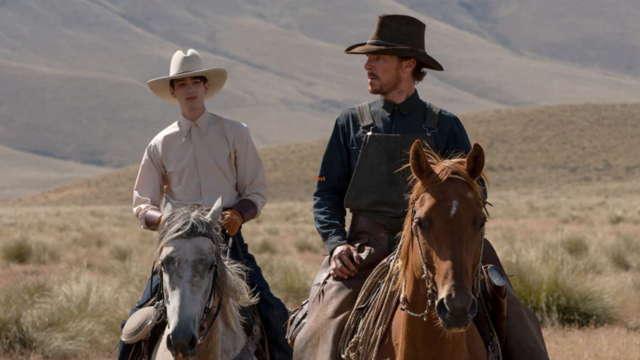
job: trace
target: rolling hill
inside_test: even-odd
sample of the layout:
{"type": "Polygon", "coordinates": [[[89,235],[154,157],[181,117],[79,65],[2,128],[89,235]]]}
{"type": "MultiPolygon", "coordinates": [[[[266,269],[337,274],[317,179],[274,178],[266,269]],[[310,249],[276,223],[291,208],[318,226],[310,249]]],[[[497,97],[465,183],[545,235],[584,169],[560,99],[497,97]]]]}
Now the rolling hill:
{"type": "MultiPolygon", "coordinates": [[[[553,33],[557,48],[576,42],[577,32],[533,32],[534,23],[552,4],[545,0],[543,10],[529,11],[534,2],[526,1],[505,7],[497,0],[483,0],[466,26],[457,16],[466,5],[445,6],[436,0],[426,1],[424,6],[404,0],[303,1],[281,0],[240,0],[235,2],[194,0],[184,2],[156,1],[69,0],[64,4],[27,0],[23,1],[0,1],[0,128],[0,144],[23,151],[90,164],[119,167],[137,163],[149,139],[179,116],[177,109],[161,103],[146,89],[145,80],[166,74],[171,54],[178,49],[197,48],[209,65],[228,68],[230,75],[226,88],[209,103],[209,108],[219,114],[248,123],[259,146],[325,139],[339,110],[370,98],[365,88],[364,57],[343,55],[345,46],[368,39],[379,13],[403,13],[415,16],[427,23],[427,49],[445,65],[445,73],[431,74],[419,88],[422,97],[456,113],[564,103],[640,102],[640,79],[631,72],[620,74],[600,65],[602,61],[571,63],[576,46],[589,51],[589,38],[570,47],[559,56],[556,51],[536,50],[553,33]],[[499,20],[480,21],[483,13],[492,14],[497,11],[499,20]],[[511,46],[525,37],[532,43],[521,48],[511,46]],[[529,22],[519,20],[529,12],[535,15],[529,22]],[[505,34],[513,36],[513,40],[503,41],[505,34]]],[[[565,10],[554,15],[554,29],[561,26],[561,18],[579,19],[582,12],[568,14],[572,8],[594,14],[595,1],[585,10],[574,0],[565,10]]],[[[632,49],[614,57],[631,68],[635,37],[621,37],[620,44],[608,40],[612,50],[628,45],[632,49]]],[[[606,15],[594,18],[597,25],[618,18],[606,15]]],[[[619,20],[626,35],[637,25],[619,20]]],[[[638,6],[626,1],[630,18],[638,6]]]]}
{"type": "MultiPolygon", "coordinates": [[[[621,104],[601,105],[590,104],[586,105],[567,105],[513,109],[468,114],[460,116],[472,141],[481,144],[486,151],[488,172],[493,190],[514,190],[524,194],[537,189],[554,188],[558,189],[584,184],[630,181],[640,176],[640,159],[634,154],[640,141],[640,104],[621,104]]],[[[273,202],[284,201],[310,201],[315,184],[315,180],[326,142],[321,140],[263,148],[260,150],[269,182],[269,200],[273,202]]],[[[9,201],[15,205],[64,205],[129,204],[138,166],[132,166],[103,175],[81,181],[33,196],[9,201]]]]}
{"type": "Polygon", "coordinates": [[[75,163],[69,161],[59,160],[22,152],[0,145],[0,199],[14,198],[32,195],[48,188],[55,188],[65,184],[112,171],[113,169],[75,163]]]}

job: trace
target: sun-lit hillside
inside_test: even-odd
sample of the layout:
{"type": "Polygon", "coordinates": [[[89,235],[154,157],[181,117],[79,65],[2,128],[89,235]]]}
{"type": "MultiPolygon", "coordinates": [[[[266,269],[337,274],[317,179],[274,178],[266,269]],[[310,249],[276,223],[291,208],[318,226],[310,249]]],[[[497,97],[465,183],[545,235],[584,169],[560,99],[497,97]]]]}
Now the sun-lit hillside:
{"type": "MultiPolygon", "coordinates": [[[[472,141],[481,144],[486,151],[488,172],[494,190],[523,190],[539,188],[572,186],[577,184],[607,181],[629,180],[640,176],[640,159],[635,153],[640,140],[640,104],[616,104],[612,105],[568,105],[495,111],[460,115],[472,141]]],[[[326,144],[325,140],[264,148],[260,150],[265,166],[270,188],[270,201],[298,200],[306,201],[311,199],[319,166],[326,144]]],[[[70,205],[129,204],[138,166],[133,166],[24,199],[12,200],[12,204],[49,204],[70,205]]]]}
{"type": "Polygon", "coordinates": [[[112,171],[114,169],[82,164],[74,162],[49,158],[19,151],[0,145],[0,199],[17,198],[36,194],[47,188],[55,188],[71,182],[96,176],[112,171]]]}
{"type": "MultiPolygon", "coordinates": [[[[167,1],[67,0],[64,6],[48,1],[27,0],[23,1],[0,1],[0,117],[0,144],[14,149],[97,165],[126,166],[137,162],[151,137],[179,116],[178,110],[160,102],[145,87],[146,80],[167,74],[172,53],[178,49],[197,48],[209,66],[226,68],[230,73],[226,88],[208,104],[213,111],[248,124],[259,146],[308,141],[327,137],[333,121],[341,109],[371,98],[367,92],[363,57],[344,55],[344,47],[368,39],[380,13],[398,13],[416,16],[427,24],[426,42],[428,51],[444,64],[444,73],[431,72],[418,88],[423,98],[457,113],[513,107],[571,103],[640,102],[640,78],[623,74],[603,71],[597,59],[578,66],[557,60],[567,60],[565,45],[587,52],[595,45],[588,37],[577,42],[575,34],[558,40],[559,32],[554,32],[554,43],[546,46],[540,32],[535,18],[525,27],[513,29],[513,24],[499,23],[518,41],[525,36],[535,42],[516,50],[487,32],[475,31],[451,20],[441,10],[453,15],[462,13],[458,6],[437,4],[438,11],[407,0],[248,1],[220,1],[192,0],[187,3],[167,1]],[[527,51],[541,45],[544,59],[527,51]],[[559,48],[557,57],[548,48],[559,48]]],[[[632,62],[635,46],[625,56],[617,51],[607,52],[607,60],[615,56],[618,68],[632,62]]],[[[512,9],[514,20],[530,13],[531,0],[517,8],[497,9],[502,16],[512,9]]],[[[615,50],[635,43],[631,35],[625,35],[617,42],[603,35],[615,50]]],[[[496,0],[470,5],[489,15],[496,0]]],[[[637,34],[632,23],[621,21],[615,24],[626,34],[637,34]]],[[[573,23],[556,22],[553,28],[571,27],[573,23]]],[[[552,3],[535,14],[546,14],[552,3]]],[[[592,20],[606,23],[610,16],[592,20]]],[[[569,11],[577,19],[583,12],[569,11]]],[[[596,48],[600,60],[603,47],[596,48]]],[[[580,4],[575,8],[587,12],[580,4]]]]}

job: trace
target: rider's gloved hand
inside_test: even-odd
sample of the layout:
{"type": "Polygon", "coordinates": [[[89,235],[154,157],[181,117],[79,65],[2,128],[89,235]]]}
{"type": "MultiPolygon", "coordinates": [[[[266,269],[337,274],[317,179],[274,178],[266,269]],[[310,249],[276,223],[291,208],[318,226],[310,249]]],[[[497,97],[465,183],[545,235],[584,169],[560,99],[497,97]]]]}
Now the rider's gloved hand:
{"type": "Polygon", "coordinates": [[[341,245],[334,249],[333,253],[331,254],[330,265],[330,273],[335,279],[339,278],[346,279],[353,276],[357,273],[357,265],[359,265],[362,259],[357,250],[354,246],[347,244],[341,245]]]}
{"type": "Polygon", "coordinates": [[[229,236],[233,236],[237,234],[239,227],[243,224],[244,220],[242,216],[238,211],[233,209],[230,209],[223,212],[220,218],[220,221],[226,232],[229,236]]]}

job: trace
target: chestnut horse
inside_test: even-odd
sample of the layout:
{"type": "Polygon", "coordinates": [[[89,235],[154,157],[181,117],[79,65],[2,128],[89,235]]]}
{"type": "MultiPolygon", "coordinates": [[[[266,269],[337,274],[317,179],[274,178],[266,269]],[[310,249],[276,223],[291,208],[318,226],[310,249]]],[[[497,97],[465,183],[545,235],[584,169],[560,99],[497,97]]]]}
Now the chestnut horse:
{"type": "Polygon", "coordinates": [[[399,287],[401,292],[400,302],[377,354],[376,359],[450,359],[487,359],[487,351],[479,332],[472,321],[478,310],[479,279],[484,240],[484,230],[487,217],[481,189],[476,180],[483,175],[485,159],[483,149],[476,143],[466,158],[444,160],[430,150],[425,152],[420,142],[416,141],[410,150],[410,166],[414,183],[409,203],[410,207],[405,220],[401,242],[399,287]]]}

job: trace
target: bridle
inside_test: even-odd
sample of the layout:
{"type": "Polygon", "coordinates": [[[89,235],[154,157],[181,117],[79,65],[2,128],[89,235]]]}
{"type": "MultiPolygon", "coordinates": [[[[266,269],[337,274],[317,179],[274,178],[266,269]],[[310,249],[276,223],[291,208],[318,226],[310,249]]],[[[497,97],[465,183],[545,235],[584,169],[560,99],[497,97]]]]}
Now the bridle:
{"type": "MultiPolygon", "coordinates": [[[[427,265],[421,243],[417,235],[419,233],[418,228],[414,221],[416,213],[415,205],[416,199],[411,202],[411,224],[410,228],[411,242],[415,237],[419,253],[423,274],[421,278],[425,283],[427,290],[427,301],[425,310],[421,313],[415,313],[410,311],[407,306],[407,300],[405,291],[406,287],[406,279],[403,279],[400,300],[400,309],[413,317],[418,317],[427,322],[427,315],[430,308],[436,303],[438,296],[438,291],[435,282],[433,273],[429,271],[427,265]]],[[[472,291],[474,299],[478,301],[481,288],[481,282],[483,279],[482,266],[481,261],[483,256],[484,244],[484,233],[481,232],[480,237],[481,245],[480,256],[477,267],[477,274],[472,291]]],[[[461,180],[468,184],[468,182],[461,176],[453,174],[448,177],[461,180]]],[[[483,201],[486,209],[487,202],[483,201]]]]}
{"type": "MultiPolygon", "coordinates": [[[[212,328],[218,317],[222,303],[222,297],[220,297],[218,303],[214,306],[215,297],[219,270],[219,264],[217,260],[213,269],[213,273],[211,287],[199,326],[198,346],[202,343],[212,328]],[[211,319],[207,319],[210,314],[214,314],[211,319]],[[213,313],[211,311],[215,309],[213,313]]],[[[165,304],[169,305],[169,299],[165,295],[166,292],[164,286],[164,275],[162,266],[159,266],[158,273],[160,277],[160,283],[161,285],[158,294],[158,301],[160,304],[160,309],[164,314],[168,326],[169,322],[165,304]]],[[[193,231],[195,229],[191,228],[184,233],[190,237],[204,237],[210,239],[215,245],[215,241],[212,234],[207,232],[193,231]]],[[[216,258],[222,258],[217,255],[216,253],[216,258]]]]}

